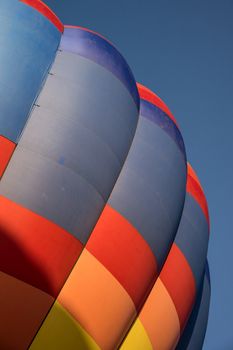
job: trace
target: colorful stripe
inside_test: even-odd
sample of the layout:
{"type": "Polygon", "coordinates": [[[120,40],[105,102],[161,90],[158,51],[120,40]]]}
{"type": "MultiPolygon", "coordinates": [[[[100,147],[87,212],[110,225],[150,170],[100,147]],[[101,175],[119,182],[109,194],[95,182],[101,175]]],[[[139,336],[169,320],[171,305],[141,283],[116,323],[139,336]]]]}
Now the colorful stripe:
{"type": "MultiPolygon", "coordinates": [[[[159,277],[155,283],[138,317],[138,319],[142,324],[149,338],[154,349],[160,349],[169,350],[174,348],[177,344],[180,336],[188,320],[195,302],[196,292],[199,287],[204,268],[207,251],[208,237],[208,226],[198,201],[195,201],[195,206],[190,206],[190,196],[187,191],[185,204],[181,220],[175,239],[159,277]],[[167,309],[166,302],[159,299],[160,292],[157,291],[163,288],[163,295],[167,295],[170,302],[170,307],[173,311],[167,309]],[[169,322],[174,323],[174,316],[178,321],[177,326],[172,326],[169,322]],[[167,323],[169,326],[167,332],[165,331],[167,323]],[[201,214],[204,226],[199,216],[201,214]]],[[[128,343],[128,336],[132,344],[135,334],[135,322],[125,339],[121,348],[126,349],[124,345],[128,343]]],[[[186,181],[190,182],[190,175],[186,181]]],[[[194,201],[193,196],[191,201],[194,201]]]]}
{"type": "Polygon", "coordinates": [[[11,158],[15,149],[16,145],[15,143],[6,138],[2,136],[0,136],[0,178],[2,177],[11,158]]]}
{"type": "Polygon", "coordinates": [[[84,29],[79,27],[75,27],[65,26],[64,34],[61,41],[60,49],[63,50],[74,53],[91,60],[107,69],[122,82],[132,96],[135,103],[139,110],[139,101],[138,92],[133,75],[130,68],[123,57],[115,47],[108,41],[94,32],[88,31],[84,29]]]}
{"type": "Polygon", "coordinates": [[[61,33],[64,31],[64,27],[62,23],[59,19],[55,14],[46,4],[39,0],[18,0],[34,8],[35,9],[52,22],[55,26],[61,33]]]}
{"type": "Polygon", "coordinates": [[[157,107],[167,115],[176,125],[178,128],[177,122],[175,118],[168,107],[162,100],[160,97],[146,87],[141,84],[137,83],[137,85],[139,93],[141,100],[145,100],[145,101],[149,102],[157,107]]]}

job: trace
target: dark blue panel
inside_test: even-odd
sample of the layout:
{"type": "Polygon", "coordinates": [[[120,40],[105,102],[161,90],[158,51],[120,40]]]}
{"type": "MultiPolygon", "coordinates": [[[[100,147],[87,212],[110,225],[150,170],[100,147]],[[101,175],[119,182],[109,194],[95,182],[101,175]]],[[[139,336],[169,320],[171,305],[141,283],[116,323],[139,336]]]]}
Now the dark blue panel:
{"type": "Polygon", "coordinates": [[[140,114],[141,116],[146,118],[153,122],[162,128],[175,142],[185,157],[186,157],[185,150],[185,148],[182,136],[177,126],[176,125],[167,114],[153,104],[147,101],[143,100],[141,100],[140,105],[140,114]]]}
{"type": "Polygon", "coordinates": [[[44,79],[50,66],[54,59],[60,40],[61,33],[58,30],[49,20],[33,8],[15,0],[1,0],[0,5],[0,65],[1,69],[0,92],[0,133],[13,141],[17,142],[20,134],[25,124],[34,101],[38,94],[44,79]]]}
{"type": "Polygon", "coordinates": [[[97,34],[88,31],[83,29],[77,28],[70,28],[66,27],[63,34],[60,47],[63,50],[76,53],[82,56],[92,60],[97,63],[103,66],[110,71],[124,84],[131,94],[138,108],[139,108],[139,99],[138,92],[133,75],[130,68],[122,56],[115,47],[106,40],[97,34]]]}
{"type": "Polygon", "coordinates": [[[208,267],[208,263],[206,266],[206,270],[202,286],[201,287],[197,296],[197,299],[192,313],[186,327],[178,344],[175,350],[201,350],[203,345],[204,340],[207,326],[209,310],[210,298],[210,293],[211,293],[208,267]]]}
{"type": "Polygon", "coordinates": [[[193,272],[195,278],[197,290],[199,287],[202,279],[203,271],[205,266],[208,244],[209,237],[208,228],[208,224],[202,210],[198,204],[190,194],[186,193],[185,204],[181,220],[178,231],[176,237],[175,242],[181,250],[185,256],[193,272]]]}

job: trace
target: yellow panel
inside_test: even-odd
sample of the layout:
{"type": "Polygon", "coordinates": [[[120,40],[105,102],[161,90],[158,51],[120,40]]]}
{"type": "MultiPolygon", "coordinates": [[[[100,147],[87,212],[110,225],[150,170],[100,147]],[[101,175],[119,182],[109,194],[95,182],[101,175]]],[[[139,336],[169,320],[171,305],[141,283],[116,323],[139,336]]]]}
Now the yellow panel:
{"type": "Polygon", "coordinates": [[[154,349],[165,350],[169,350],[173,349],[176,345],[178,341],[180,334],[180,325],[178,315],[174,304],[166,288],[160,279],[158,278],[153,288],[140,313],[139,317],[149,337],[154,349]]]}
{"type": "Polygon", "coordinates": [[[120,348],[120,350],[153,350],[152,344],[151,343],[143,326],[139,319],[138,318],[130,330],[120,348]]]}
{"type": "Polygon", "coordinates": [[[77,263],[73,269],[67,281],[63,287],[57,299],[62,306],[75,318],[102,349],[106,350],[115,348],[122,340],[129,326],[137,314],[132,300],[125,290],[114,276],[90,253],[85,248],[77,263]]]}
{"type": "Polygon", "coordinates": [[[29,349],[32,350],[96,350],[100,350],[100,349],[90,336],[83,329],[63,307],[56,302],[47,317],[29,349]]]}

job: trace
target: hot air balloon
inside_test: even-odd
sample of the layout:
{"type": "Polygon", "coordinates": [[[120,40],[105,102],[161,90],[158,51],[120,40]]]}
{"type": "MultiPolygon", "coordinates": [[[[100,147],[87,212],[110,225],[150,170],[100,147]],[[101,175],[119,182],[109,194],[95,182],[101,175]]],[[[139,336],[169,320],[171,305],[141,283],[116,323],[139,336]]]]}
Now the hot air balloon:
{"type": "Polygon", "coordinates": [[[85,28],[63,25],[53,12],[40,0],[2,0],[0,4],[0,41],[4,44],[0,54],[0,63],[3,73],[0,85],[0,240],[0,305],[1,309],[0,348],[4,350],[72,349],[156,349],[191,348],[192,343],[201,348],[207,321],[208,300],[202,308],[202,301],[206,287],[205,269],[209,229],[208,209],[203,190],[195,173],[187,163],[184,142],[175,118],[163,101],[149,89],[136,82],[128,64],[112,43],[99,34],[85,28]],[[196,339],[197,327],[202,328],[202,336],[196,339]],[[166,340],[162,334],[161,327],[166,330],[166,340]]]}

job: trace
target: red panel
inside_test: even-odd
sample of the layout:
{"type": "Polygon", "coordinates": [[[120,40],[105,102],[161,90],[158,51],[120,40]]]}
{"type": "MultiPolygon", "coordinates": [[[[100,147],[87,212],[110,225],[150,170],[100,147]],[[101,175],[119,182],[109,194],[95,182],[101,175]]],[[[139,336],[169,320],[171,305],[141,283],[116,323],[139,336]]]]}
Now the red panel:
{"type": "Polygon", "coordinates": [[[16,146],[16,144],[3,136],[0,136],[0,178],[1,178],[11,158],[16,146]]]}
{"type": "Polygon", "coordinates": [[[210,226],[209,215],[207,202],[202,188],[196,176],[194,179],[193,175],[190,174],[190,170],[188,169],[187,181],[186,190],[197,202],[201,208],[205,216],[208,223],[208,226],[210,226]]]}
{"type": "Polygon", "coordinates": [[[0,195],[0,270],[40,289],[55,297],[56,297],[64,283],[82,250],[82,245],[77,239],[60,227],[44,218],[0,195]]]}
{"type": "Polygon", "coordinates": [[[180,322],[181,329],[183,329],[186,323],[192,309],[195,300],[196,290],[194,277],[191,269],[185,257],[176,244],[173,244],[163,268],[160,275],[160,278],[165,286],[171,297],[177,310],[180,322]]]}
{"type": "Polygon", "coordinates": [[[149,291],[157,275],[157,264],[154,256],[150,248],[146,242],[136,229],[121,215],[110,206],[106,206],[97,224],[90,237],[86,246],[87,250],[93,254],[118,280],[128,293],[134,302],[136,308],[140,308],[141,304],[149,291]]]}
{"type": "Polygon", "coordinates": [[[140,98],[145,100],[153,104],[167,114],[174,123],[178,126],[175,118],[169,109],[163,101],[154,93],[150,90],[144,86],[138,83],[137,82],[137,86],[140,98]]]}
{"type": "Polygon", "coordinates": [[[59,19],[48,6],[41,1],[39,0],[19,0],[22,2],[34,8],[39,12],[49,19],[57,28],[62,34],[64,30],[64,27],[62,23],[59,19]]]}

